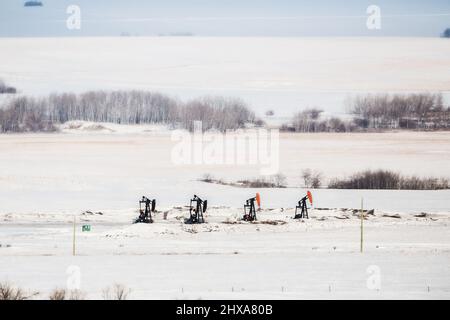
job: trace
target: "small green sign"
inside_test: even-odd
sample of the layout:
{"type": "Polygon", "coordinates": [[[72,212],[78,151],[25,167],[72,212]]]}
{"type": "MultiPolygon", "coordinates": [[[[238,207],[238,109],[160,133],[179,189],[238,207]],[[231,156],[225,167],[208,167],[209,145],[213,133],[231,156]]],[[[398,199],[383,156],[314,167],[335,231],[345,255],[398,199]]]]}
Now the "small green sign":
{"type": "Polygon", "coordinates": [[[91,225],[82,225],[82,232],[87,232],[91,231],[91,225]]]}

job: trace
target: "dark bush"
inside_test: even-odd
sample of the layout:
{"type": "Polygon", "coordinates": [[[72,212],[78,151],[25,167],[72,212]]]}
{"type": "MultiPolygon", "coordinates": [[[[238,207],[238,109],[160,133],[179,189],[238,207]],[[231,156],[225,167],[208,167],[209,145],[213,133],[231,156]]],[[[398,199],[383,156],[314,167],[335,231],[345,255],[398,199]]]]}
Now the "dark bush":
{"type": "Polygon", "coordinates": [[[13,94],[17,93],[17,92],[16,88],[5,85],[5,84],[1,79],[0,82],[0,94],[13,94]]]}
{"type": "Polygon", "coordinates": [[[328,188],[333,189],[394,189],[417,190],[429,190],[448,189],[449,186],[448,179],[442,178],[439,179],[435,178],[406,177],[394,172],[385,170],[379,170],[375,171],[367,170],[362,172],[357,173],[346,179],[334,179],[330,181],[328,188]]]}

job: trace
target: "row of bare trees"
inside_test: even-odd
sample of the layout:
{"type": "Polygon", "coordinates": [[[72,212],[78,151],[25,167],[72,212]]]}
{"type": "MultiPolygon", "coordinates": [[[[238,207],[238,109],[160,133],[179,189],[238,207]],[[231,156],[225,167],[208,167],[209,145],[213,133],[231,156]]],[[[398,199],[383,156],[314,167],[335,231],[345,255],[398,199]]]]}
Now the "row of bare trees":
{"type": "Polygon", "coordinates": [[[346,120],[336,117],[324,118],[322,109],[313,108],[304,110],[295,114],[290,125],[284,124],[281,128],[286,131],[305,132],[346,132],[361,131],[369,129],[395,129],[399,128],[410,129],[450,129],[450,106],[444,106],[442,94],[421,93],[419,94],[381,94],[358,96],[347,101],[347,109],[354,118],[346,120]]]}
{"type": "Polygon", "coordinates": [[[443,99],[441,94],[420,93],[421,94],[396,94],[390,95],[386,94],[382,94],[359,96],[349,101],[348,106],[349,112],[355,116],[355,122],[359,127],[379,129],[380,128],[433,129],[441,129],[450,128],[450,108],[444,106],[443,99]]]}
{"type": "Polygon", "coordinates": [[[350,132],[358,130],[357,126],[351,121],[342,120],[342,119],[335,117],[327,118],[323,120],[321,116],[324,111],[316,108],[312,108],[301,111],[295,114],[292,120],[292,125],[286,125],[288,124],[283,125],[281,129],[284,131],[305,132],[350,132]]]}
{"type": "Polygon", "coordinates": [[[39,98],[23,96],[13,99],[0,108],[0,132],[45,131],[54,130],[54,124],[75,120],[80,120],[98,122],[109,122],[123,124],[163,123],[182,128],[192,130],[194,121],[199,120],[203,122],[203,130],[214,129],[222,131],[244,127],[246,123],[255,121],[255,115],[241,100],[221,97],[207,97],[195,99],[185,103],[162,94],[142,91],[91,91],[80,94],[65,93],[61,94],[54,94],[39,98]]]}

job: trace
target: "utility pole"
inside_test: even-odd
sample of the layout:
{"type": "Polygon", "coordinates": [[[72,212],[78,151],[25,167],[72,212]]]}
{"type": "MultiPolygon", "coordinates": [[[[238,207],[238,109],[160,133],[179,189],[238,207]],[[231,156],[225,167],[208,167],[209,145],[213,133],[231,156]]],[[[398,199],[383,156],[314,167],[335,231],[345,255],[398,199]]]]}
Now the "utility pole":
{"type": "Polygon", "coordinates": [[[363,250],[363,223],[364,219],[363,206],[363,198],[361,198],[361,208],[360,217],[361,221],[360,230],[360,251],[362,254],[363,250]]]}
{"type": "Polygon", "coordinates": [[[75,246],[76,236],[76,217],[74,214],[73,219],[73,249],[72,247],[73,251],[73,256],[77,255],[76,254],[76,250],[75,252],[76,248],[75,246]]]}

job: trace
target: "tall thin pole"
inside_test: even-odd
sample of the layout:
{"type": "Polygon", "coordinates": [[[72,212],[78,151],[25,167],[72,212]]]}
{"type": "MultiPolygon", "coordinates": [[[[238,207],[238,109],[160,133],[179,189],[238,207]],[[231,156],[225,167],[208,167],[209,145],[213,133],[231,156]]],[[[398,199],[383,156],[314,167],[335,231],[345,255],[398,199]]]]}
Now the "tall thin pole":
{"type": "Polygon", "coordinates": [[[360,232],[361,232],[360,237],[360,251],[362,254],[363,250],[363,223],[364,219],[363,208],[363,198],[361,198],[361,208],[360,217],[361,221],[360,232]]]}
{"type": "Polygon", "coordinates": [[[76,217],[74,214],[73,219],[73,256],[77,255],[76,254],[75,248],[76,249],[75,245],[76,235],[75,236],[76,232],[76,217]]]}

